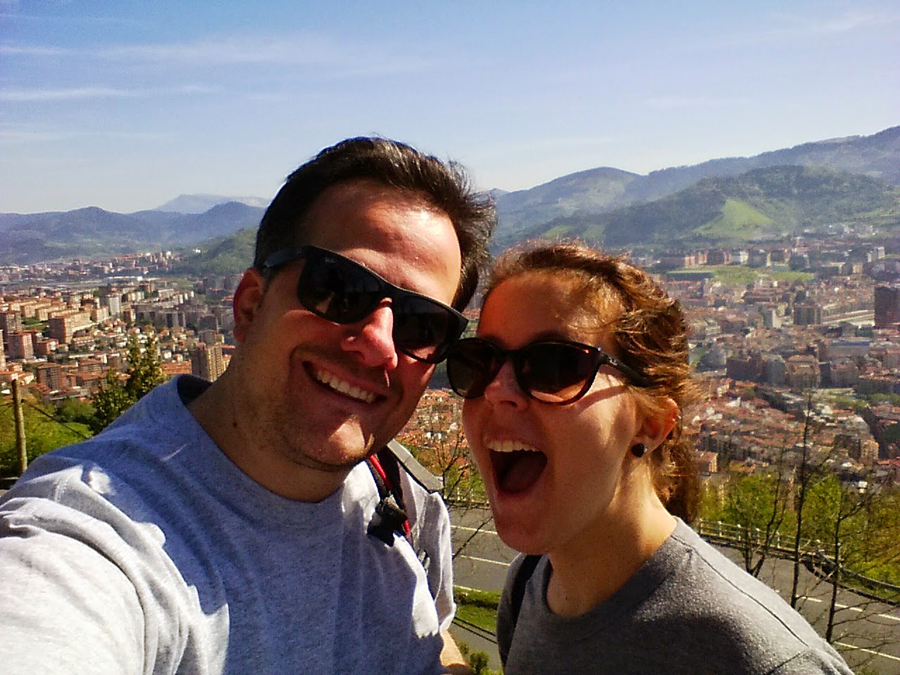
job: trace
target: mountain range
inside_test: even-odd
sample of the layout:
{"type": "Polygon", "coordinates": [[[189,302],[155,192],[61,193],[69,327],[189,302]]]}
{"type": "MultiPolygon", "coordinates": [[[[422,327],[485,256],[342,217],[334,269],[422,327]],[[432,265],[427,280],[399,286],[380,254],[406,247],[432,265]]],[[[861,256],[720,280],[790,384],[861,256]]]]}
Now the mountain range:
{"type": "Polygon", "coordinates": [[[235,201],[215,205],[202,213],[182,213],[159,210],[149,210],[126,214],[114,213],[95,207],[89,207],[66,212],[52,212],[27,215],[15,214],[0,214],[0,264],[27,264],[50,260],[99,257],[144,251],[176,249],[191,247],[207,240],[231,234],[246,228],[256,228],[265,209],[235,201]]]}
{"type": "MultiPolygon", "coordinates": [[[[807,231],[831,233],[865,229],[876,235],[900,237],[900,129],[899,125],[873,135],[824,140],[748,157],[719,158],[695,165],[669,168],[641,175],[606,166],[567,175],[530,189],[512,192],[494,192],[500,219],[493,246],[500,249],[528,236],[575,236],[613,248],[647,245],[712,245],[771,239],[807,231]]],[[[0,264],[21,264],[63,258],[100,256],[146,250],[197,248],[202,251],[184,262],[191,271],[238,271],[251,262],[253,233],[264,210],[259,198],[230,198],[213,195],[184,195],[156,209],[121,215],[93,207],[64,212],[29,214],[0,214],[0,264]]]]}
{"type": "MultiPolygon", "coordinates": [[[[656,230],[664,231],[670,220],[666,208],[673,203],[659,201],[688,190],[676,203],[688,204],[705,201],[689,191],[696,188],[701,194],[719,188],[725,193],[738,183],[726,180],[756,171],[754,178],[762,181],[761,190],[766,188],[766,173],[762,170],[788,166],[831,169],[835,172],[866,177],[883,186],[888,196],[900,186],[900,125],[869,136],[859,136],[808,143],[751,157],[715,159],[695,165],[669,168],[641,175],[608,167],[598,168],[567,175],[531,189],[503,194],[496,199],[501,223],[493,243],[501,249],[523,237],[543,235],[558,227],[570,234],[587,234],[589,239],[607,244],[612,243],[591,235],[589,224],[593,216],[619,212],[616,222],[623,223],[633,216],[640,218],[655,218],[656,230]],[[648,205],[646,210],[628,208],[639,204],[648,205]],[[570,230],[568,221],[581,224],[570,230]]],[[[707,225],[711,212],[696,213],[693,221],[697,227],[707,225]]],[[[816,194],[808,192],[803,195],[796,195],[797,201],[817,198],[816,194]]],[[[598,230],[605,229],[608,218],[595,219],[598,230]]],[[[790,195],[781,194],[772,198],[792,200],[790,195]]],[[[841,189],[836,180],[831,187],[841,189]]]]}

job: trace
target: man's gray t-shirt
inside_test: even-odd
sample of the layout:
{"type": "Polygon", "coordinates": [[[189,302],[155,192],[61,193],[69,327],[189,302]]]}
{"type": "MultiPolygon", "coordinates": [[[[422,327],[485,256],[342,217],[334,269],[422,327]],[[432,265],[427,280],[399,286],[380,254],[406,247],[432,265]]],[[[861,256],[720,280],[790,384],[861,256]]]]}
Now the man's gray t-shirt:
{"type": "Polygon", "coordinates": [[[511,565],[498,616],[498,641],[506,675],[565,673],[570,674],[606,672],[620,675],[662,673],[669,675],[774,675],[823,673],[853,675],[845,663],[811,626],[770,588],[740,569],[679,520],[674,532],[648,562],[611,597],[580,617],[556,617],[547,606],[546,591],[551,570],[547,557],[541,559],[526,586],[517,625],[512,626],[511,597],[513,579],[523,560],[521,556],[511,565]]]}
{"type": "Polygon", "coordinates": [[[365,533],[379,496],[367,466],[356,466],[338,491],[318,504],[300,503],[274,495],[246,476],[220,451],[181,402],[175,381],[155,389],[99,437],[40,457],[0,504],[0,671],[14,675],[72,672],[112,675],[315,673],[439,673],[439,620],[424,571],[407,539],[397,536],[391,546],[365,533]]]}

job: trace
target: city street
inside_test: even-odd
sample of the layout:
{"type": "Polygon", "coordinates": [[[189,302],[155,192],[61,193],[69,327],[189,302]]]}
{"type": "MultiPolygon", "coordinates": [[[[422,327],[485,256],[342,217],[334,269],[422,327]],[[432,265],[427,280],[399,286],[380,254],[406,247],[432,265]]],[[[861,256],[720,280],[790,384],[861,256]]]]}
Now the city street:
{"type": "MultiPolygon", "coordinates": [[[[869,600],[855,593],[841,589],[837,597],[836,634],[840,636],[836,641],[836,647],[853,669],[866,668],[881,675],[900,675],[900,608],[869,600]]],[[[508,564],[516,553],[504,545],[495,532],[487,510],[472,507],[468,509],[451,508],[451,518],[455,524],[453,534],[455,550],[463,541],[470,540],[454,561],[455,583],[461,586],[498,591],[502,590],[508,564]]],[[[801,612],[823,635],[827,622],[827,613],[832,587],[801,567],[800,590],[805,597],[800,607],[801,612]]],[[[786,560],[772,558],[765,564],[760,579],[773,587],[784,597],[789,597],[793,572],[792,564],[786,560]]],[[[454,626],[454,636],[469,643],[473,650],[484,650],[492,657],[492,668],[498,668],[497,652],[489,649],[491,645],[454,626]]],[[[739,565],[743,565],[738,550],[722,547],[721,551],[739,565]]]]}

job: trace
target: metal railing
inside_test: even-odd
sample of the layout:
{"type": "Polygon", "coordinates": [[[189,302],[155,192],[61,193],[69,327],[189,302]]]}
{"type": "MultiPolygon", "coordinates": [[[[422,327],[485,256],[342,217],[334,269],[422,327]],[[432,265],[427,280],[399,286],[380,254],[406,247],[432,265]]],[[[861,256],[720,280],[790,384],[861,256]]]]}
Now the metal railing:
{"type": "MultiPolygon", "coordinates": [[[[801,561],[808,570],[820,578],[830,578],[837,573],[839,585],[872,599],[879,600],[889,604],[900,605],[900,586],[867,577],[836,563],[837,556],[827,554],[819,540],[806,539],[801,541],[799,551],[801,561]],[[866,589],[883,592],[875,595],[867,593],[866,589]],[[897,597],[884,597],[885,593],[897,597]]],[[[695,523],[695,528],[701,536],[713,543],[738,548],[750,546],[765,550],[778,557],[791,559],[794,555],[794,537],[779,533],[769,534],[759,528],[747,528],[740,525],[700,519],[695,523]]]]}
{"type": "MultiPolygon", "coordinates": [[[[724,543],[737,543],[772,550],[779,553],[794,553],[795,542],[793,535],[783,535],[779,532],[769,533],[759,528],[748,528],[741,525],[703,519],[698,519],[694,525],[698,533],[705,538],[712,541],[720,541],[724,543]]],[[[805,539],[800,542],[800,555],[815,555],[823,550],[822,544],[819,540],[805,539]]]]}

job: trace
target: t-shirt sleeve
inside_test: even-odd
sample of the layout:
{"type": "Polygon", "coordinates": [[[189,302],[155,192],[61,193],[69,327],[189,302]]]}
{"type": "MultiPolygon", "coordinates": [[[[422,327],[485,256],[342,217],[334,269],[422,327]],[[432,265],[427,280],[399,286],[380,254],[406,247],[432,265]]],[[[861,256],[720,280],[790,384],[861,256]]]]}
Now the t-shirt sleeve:
{"type": "Polygon", "coordinates": [[[137,674],[143,672],[144,636],[143,617],[137,593],[125,574],[112,562],[87,544],[68,536],[21,523],[10,524],[5,518],[0,523],[0,660],[3,672],[9,675],[42,675],[78,671],[101,675],[137,674]]]}
{"type": "Polygon", "coordinates": [[[448,511],[442,499],[437,498],[436,503],[440,524],[438,528],[439,536],[439,547],[441,563],[436,571],[429,570],[429,586],[433,593],[442,631],[449,629],[455,615],[456,608],[453,585],[453,561],[451,537],[451,525],[448,511]]]}
{"type": "Polygon", "coordinates": [[[401,472],[404,495],[411,495],[415,502],[409,514],[416,522],[412,522],[416,552],[425,569],[430,593],[434,600],[440,626],[442,631],[449,629],[456,612],[453,584],[453,558],[451,538],[451,523],[448,510],[439,493],[430,493],[413,481],[406,472],[401,472]]]}
{"type": "Polygon", "coordinates": [[[820,650],[810,649],[800,653],[770,672],[769,675],[854,675],[846,663],[836,654],[831,654],[820,650]]]}

